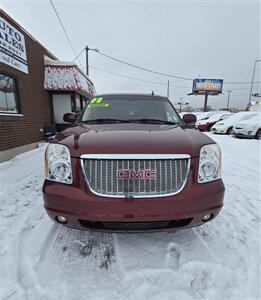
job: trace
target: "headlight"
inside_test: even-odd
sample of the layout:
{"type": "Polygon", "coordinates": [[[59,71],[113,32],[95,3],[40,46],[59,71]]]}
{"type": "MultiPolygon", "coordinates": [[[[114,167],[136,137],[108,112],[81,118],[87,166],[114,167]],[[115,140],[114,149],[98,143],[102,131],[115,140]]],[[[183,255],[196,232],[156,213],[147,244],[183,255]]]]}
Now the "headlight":
{"type": "Polygon", "coordinates": [[[206,145],[201,148],[200,153],[199,165],[198,180],[199,183],[203,183],[213,181],[218,179],[221,178],[221,152],[219,146],[216,144],[209,144],[211,145],[206,145]]]}
{"type": "Polygon", "coordinates": [[[60,144],[49,144],[46,150],[45,157],[45,163],[46,179],[62,183],[71,184],[72,182],[72,178],[71,161],[69,148],[65,146],[60,144]]]}

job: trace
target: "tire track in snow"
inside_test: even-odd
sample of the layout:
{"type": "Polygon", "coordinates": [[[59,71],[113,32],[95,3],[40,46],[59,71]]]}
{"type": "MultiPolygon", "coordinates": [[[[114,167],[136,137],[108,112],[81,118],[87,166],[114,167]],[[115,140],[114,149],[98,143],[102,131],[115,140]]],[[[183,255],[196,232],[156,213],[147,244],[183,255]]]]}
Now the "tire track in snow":
{"type": "Polygon", "coordinates": [[[37,295],[37,299],[41,300],[46,300],[46,295],[39,282],[36,274],[37,258],[37,253],[35,253],[36,248],[32,247],[28,247],[27,243],[30,238],[32,234],[33,228],[30,226],[23,228],[20,234],[20,237],[17,249],[17,280],[25,292],[25,299],[27,300],[31,299],[30,296],[32,294],[37,295]]]}
{"type": "Polygon", "coordinates": [[[37,295],[37,299],[45,300],[50,299],[56,300],[48,288],[50,282],[56,282],[59,286],[59,282],[67,281],[69,277],[74,282],[79,281],[77,273],[82,272],[89,272],[85,275],[90,276],[94,270],[105,270],[102,272],[112,272],[115,276],[119,273],[112,267],[116,260],[116,254],[113,235],[108,233],[82,231],[64,227],[60,225],[51,223],[46,217],[37,228],[33,229],[30,225],[22,230],[20,237],[18,248],[18,263],[17,280],[25,291],[26,299],[31,300],[35,300],[31,295],[37,295]],[[30,250],[30,245],[36,243],[36,247],[30,250]]]}
{"type": "Polygon", "coordinates": [[[209,245],[207,243],[197,231],[195,228],[192,228],[193,231],[196,236],[200,241],[207,251],[212,258],[215,263],[220,263],[220,260],[219,259],[211,249],[209,245]]]}
{"type": "Polygon", "coordinates": [[[56,261],[65,262],[67,261],[69,257],[77,257],[78,259],[79,265],[81,265],[89,259],[96,265],[96,267],[108,269],[110,268],[112,264],[116,259],[115,249],[113,235],[109,233],[83,231],[71,228],[68,228],[58,224],[55,224],[56,228],[54,232],[48,234],[48,238],[45,240],[44,245],[40,251],[41,255],[41,261],[44,261],[46,259],[55,259],[56,261]]]}

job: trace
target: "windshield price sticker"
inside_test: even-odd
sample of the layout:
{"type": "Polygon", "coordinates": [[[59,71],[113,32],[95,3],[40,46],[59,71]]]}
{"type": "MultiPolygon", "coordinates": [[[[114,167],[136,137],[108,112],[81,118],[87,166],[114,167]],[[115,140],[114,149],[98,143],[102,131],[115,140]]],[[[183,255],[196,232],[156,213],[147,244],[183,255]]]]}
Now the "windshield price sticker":
{"type": "Polygon", "coordinates": [[[103,103],[103,99],[104,101],[103,97],[96,98],[96,97],[91,100],[89,105],[87,106],[91,108],[98,107],[107,107],[111,104],[107,103],[103,103]]]}

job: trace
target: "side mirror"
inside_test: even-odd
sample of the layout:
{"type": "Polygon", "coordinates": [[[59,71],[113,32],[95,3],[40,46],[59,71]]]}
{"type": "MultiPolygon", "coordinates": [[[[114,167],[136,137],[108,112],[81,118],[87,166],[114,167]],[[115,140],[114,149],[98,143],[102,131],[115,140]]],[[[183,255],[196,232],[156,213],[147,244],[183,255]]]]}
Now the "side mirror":
{"type": "Polygon", "coordinates": [[[187,114],[183,115],[183,120],[186,125],[190,127],[194,127],[196,123],[197,119],[195,115],[193,114],[187,114]]]}
{"type": "Polygon", "coordinates": [[[77,114],[72,112],[68,113],[65,113],[63,117],[63,119],[64,121],[72,124],[76,122],[77,118],[77,114]]]}

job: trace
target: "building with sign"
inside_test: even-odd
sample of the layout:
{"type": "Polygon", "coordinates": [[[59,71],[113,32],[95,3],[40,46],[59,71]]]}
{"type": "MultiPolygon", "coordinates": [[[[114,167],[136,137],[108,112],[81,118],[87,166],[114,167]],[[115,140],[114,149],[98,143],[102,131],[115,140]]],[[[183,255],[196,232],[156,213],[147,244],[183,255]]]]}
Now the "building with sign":
{"type": "Polygon", "coordinates": [[[62,118],[64,112],[68,112],[72,111],[77,112],[81,110],[88,99],[95,91],[92,82],[81,71],[75,64],[69,63],[62,63],[47,49],[42,45],[14,20],[0,8],[0,161],[8,160],[17,154],[36,147],[45,137],[41,130],[51,125],[56,125],[60,130],[65,125],[62,118]]]}

